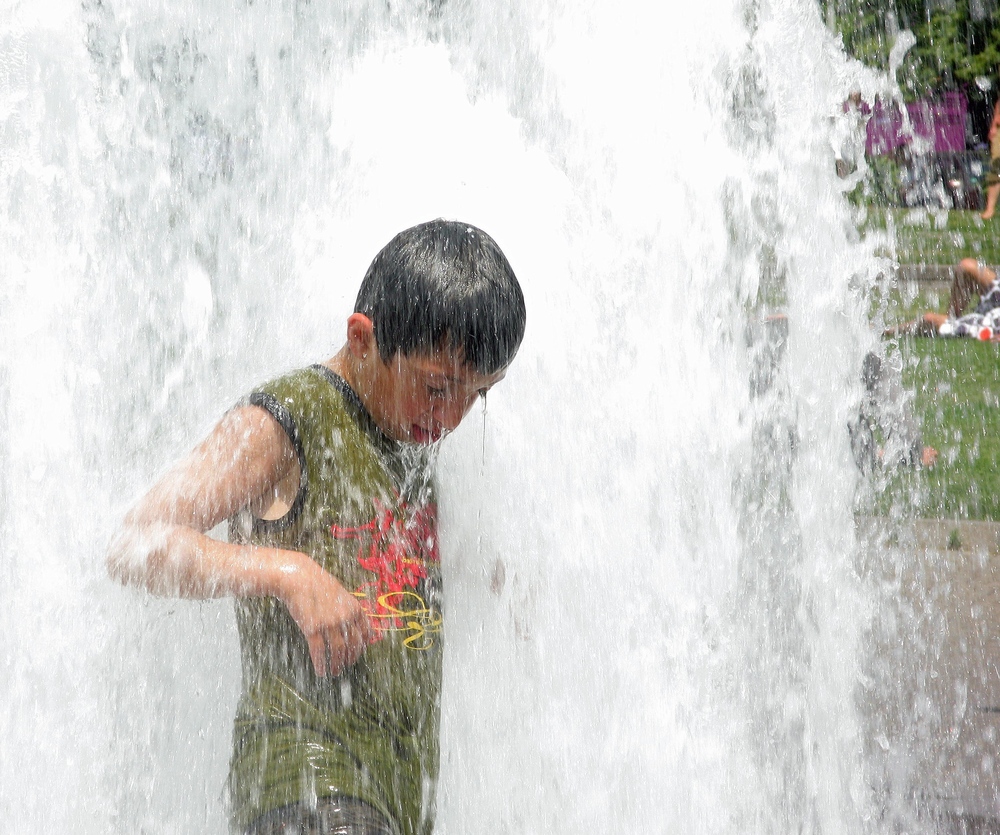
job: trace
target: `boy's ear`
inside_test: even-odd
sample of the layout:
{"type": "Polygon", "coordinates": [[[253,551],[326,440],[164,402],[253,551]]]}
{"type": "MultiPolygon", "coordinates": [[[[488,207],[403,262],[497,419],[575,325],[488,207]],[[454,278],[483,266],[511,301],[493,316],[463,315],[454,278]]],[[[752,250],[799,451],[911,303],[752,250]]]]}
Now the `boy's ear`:
{"type": "Polygon", "coordinates": [[[357,360],[365,359],[370,352],[376,349],[373,324],[370,318],[363,314],[355,312],[349,317],[347,329],[347,343],[351,352],[357,360]]]}

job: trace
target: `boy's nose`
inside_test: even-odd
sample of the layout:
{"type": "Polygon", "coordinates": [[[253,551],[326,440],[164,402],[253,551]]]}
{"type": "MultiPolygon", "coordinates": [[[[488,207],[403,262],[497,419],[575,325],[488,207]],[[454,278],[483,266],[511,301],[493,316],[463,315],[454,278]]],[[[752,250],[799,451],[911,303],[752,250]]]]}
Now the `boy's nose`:
{"type": "Polygon", "coordinates": [[[433,415],[436,422],[441,426],[443,430],[449,432],[457,428],[475,401],[475,397],[463,399],[455,398],[439,404],[433,415]]]}

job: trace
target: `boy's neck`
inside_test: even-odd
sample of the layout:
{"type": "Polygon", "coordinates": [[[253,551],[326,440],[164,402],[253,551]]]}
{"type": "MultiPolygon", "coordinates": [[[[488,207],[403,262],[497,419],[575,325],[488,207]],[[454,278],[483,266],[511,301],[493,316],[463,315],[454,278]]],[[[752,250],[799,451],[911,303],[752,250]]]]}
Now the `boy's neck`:
{"type": "Polygon", "coordinates": [[[322,363],[326,367],[342,378],[355,392],[364,401],[361,390],[363,381],[359,379],[359,370],[347,345],[345,345],[334,356],[322,363]]]}
{"type": "MultiPolygon", "coordinates": [[[[349,344],[345,344],[335,355],[322,364],[343,379],[354,392],[364,408],[374,419],[380,430],[386,431],[386,427],[381,424],[378,418],[382,411],[377,403],[372,402],[378,387],[377,374],[367,356],[362,359],[352,352],[349,344]]],[[[378,362],[382,362],[379,357],[378,362]]]]}
{"type": "Polygon", "coordinates": [[[335,355],[322,364],[343,379],[355,394],[358,400],[377,428],[393,440],[401,440],[392,430],[392,426],[387,416],[392,404],[383,381],[380,386],[378,369],[386,367],[377,353],[369,353],[358,356],[347,343],[335,355]]]}

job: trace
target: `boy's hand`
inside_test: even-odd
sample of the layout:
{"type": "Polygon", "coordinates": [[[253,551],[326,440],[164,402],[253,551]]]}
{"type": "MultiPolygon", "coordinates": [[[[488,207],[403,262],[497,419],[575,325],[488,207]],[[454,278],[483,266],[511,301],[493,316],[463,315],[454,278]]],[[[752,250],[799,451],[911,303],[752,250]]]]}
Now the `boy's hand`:
{"type": "Polygon", "coordinates": [[[356,662],[364,650],[376,637],[368,617],[358,600],[334,577],[307,556],[301,567],[288,571],[281,598],[307,641],[313,665],[318,676],[335,676],[356,662]]]}

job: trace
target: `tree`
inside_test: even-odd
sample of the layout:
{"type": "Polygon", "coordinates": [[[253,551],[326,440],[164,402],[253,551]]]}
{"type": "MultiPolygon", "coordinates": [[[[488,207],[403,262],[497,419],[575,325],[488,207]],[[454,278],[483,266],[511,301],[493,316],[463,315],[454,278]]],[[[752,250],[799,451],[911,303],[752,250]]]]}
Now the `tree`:
{"type": "Polygon", "coordinates": [[[869,65],[888,70],[889,53],[899,30],[910,29],[916,38],[916,44],[906,55],[897,77],[906,98],[916,99],[937,91],[968,86],[984,76],[995,86],[1000,68],[1000,17],[995,0],[823,0],[828,21],[841,33],[847,53],[869,65]]]}

